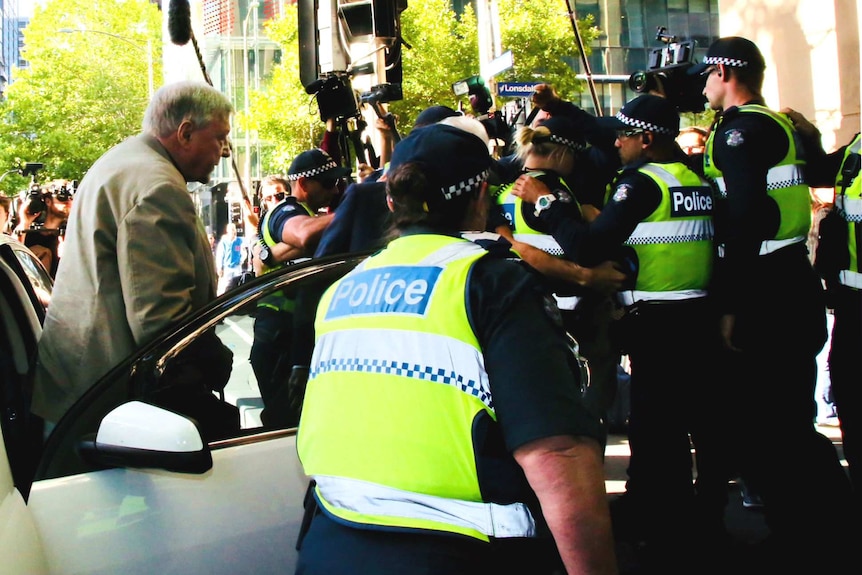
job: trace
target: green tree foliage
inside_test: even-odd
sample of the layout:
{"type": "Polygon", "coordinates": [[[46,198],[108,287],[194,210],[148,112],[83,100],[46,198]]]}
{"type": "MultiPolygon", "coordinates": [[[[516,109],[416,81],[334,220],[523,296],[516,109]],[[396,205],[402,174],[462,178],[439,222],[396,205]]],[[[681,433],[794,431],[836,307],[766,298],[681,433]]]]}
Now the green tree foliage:
{"type": "Polygon", "coordinates": [[[455,107],[458,100],[452,90],[452,83],[479,73],[477,24],[472,8],[468,5],[459,19],[450,6],[449,0],[427,0],[422,3],[411,3],[401,16],[402,36],[413,48],[402,50],[404,100],[391,103],[391,110],[399,119],[402,133],[409,131],[418,113],[429,106],[441,104],[455,107]]]}
{"type": "Polygon", "coordinates": [[[270,77],[265,79],[263,90],[250,92],[250,114],[237,113],[237,123],[245,130],[256,130],[263,144],[262,165],[265,173],[285,173],[292,159],[301,152],[318,145],[323,134],[324,126],[319,117],[316,103],[304,90],[299,78],[299,59],[297,13],[296,6],[285,6],[285,14],[281,19],[268,22],[266,30],[268,37],[283,47],[281,63],[274,68],[270,77]]]}
{"type": "MultiPolygon", "coordinates": [[[[427,0],[423,2],[411,2],[401,16],[402,36],[412,49],[403,48],[403,85],[404,99],[390,104],[390,109],[398,118],[399,131],[404,135],[411,129],[417,113],[430,105],[439,104],[457,107],[459,99],[452,92],[452,83],[479,73],[477,18],[469,4],[460,16],[453,11],[450,0],[427,0]]],[[[281,62],[259,91],[250,93],[251,108],[249,116],[238,114],[238,123],[241,129],[257,130],[262,141],[267,144],[262,160],[265,172],[283,172],[296,154],[319,143],[324,130],[315,101],[305,93],[299,79],[297,14],[295,6],[287,6],[283,18],[268,25],[267,35],[283,47],[281,62]]],[[[573,98],[575,93],[583,89],[583,82],[577,81],[571,65],[580,57],[564,2],[556,1],[500,0],[499,5],[503,50],[512,49],[515,65],[513,69],[500,75],[497,80],[544,81],[552,83],[565,98],[573,98]]],[[[585,45],[599,34],[590,18],[578,23],[585,45]]]]}
{"type": "MultiPolygon", "coordinates": [[[[38,177],[43,181],[54,178],[80,179],[92,163],[111,146],[139,131],[148,96],[147,40],[151,40],[156,83],[161,77],[161,14],[156,6],[146,0],[49,0],[42,6],[36,6],[32,20],[24,32],[26,47],[23,56],[30,64],[30,68],[14,71],[15,80],[6,91],[6,100],[0,104],[0,168],[6,171],[29,161],[45,163],[45,167],[38,177]],[[88,30],[65,33],[61,30],[88,30]],[[123,36],[124,40],[107,35],[123,36]]],[[[11,176],[2,183],[4,189],[16,191],[25,183],[23,179],[11,176]]]]}
{"type": "MultiPolygon", "coordinates": [[[[580,58],[577,42],[567,10],[566,3],[561,0],[536,1],[524,0],[498,0],[502,44],[504,48],[512,51],[514,66],[497,77],[497,81],[544,82],[551,84],[564,99],[574,100],[577,93],[584,89],[584,82],[575,78],[577,64],[580,58]]],[[[578,28],[587,51],[591,43],[599,34],[599,30],[594,26],[592,15],[578,22],[578,28]]]]}

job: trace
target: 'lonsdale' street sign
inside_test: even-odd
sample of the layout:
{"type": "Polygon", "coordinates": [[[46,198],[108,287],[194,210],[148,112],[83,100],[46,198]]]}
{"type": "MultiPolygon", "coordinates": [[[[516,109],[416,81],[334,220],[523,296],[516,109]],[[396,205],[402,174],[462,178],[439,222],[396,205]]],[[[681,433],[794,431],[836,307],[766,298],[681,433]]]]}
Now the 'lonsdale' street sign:
{"type": "Polygon", "coordinates": [[[497,84],[497,94],[502,97],[530,97],[535,89],[540,83],[538,82],[501,82],[497,84]]]}

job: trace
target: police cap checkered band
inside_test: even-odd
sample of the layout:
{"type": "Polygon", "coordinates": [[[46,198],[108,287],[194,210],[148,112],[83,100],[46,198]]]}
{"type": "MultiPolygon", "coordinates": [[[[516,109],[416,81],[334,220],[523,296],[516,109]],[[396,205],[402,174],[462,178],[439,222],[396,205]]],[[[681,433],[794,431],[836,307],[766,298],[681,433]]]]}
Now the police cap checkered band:
{"type": "Polygon", "coordinates": [[[490,173],[490,169],[487,169],[482,172],[461,182],[455,184],[441,189],[444,199],[449,200],[462,194],[475,190],[485,181],[486,181],[490,173]]]}
{"type": "Polygon", "coordinates": [[[626,103],[620,111],[613,117],[604,117],[596,119],[600,125],[617,130],[629,129],[633,128],[674,137],[679,133],[679,115],[674,105],[666,98],[650,94],[643,94],[626,103]]]}
{"type": "Polygon", "coordinates": [[[742,60],[732,58],[720,57],[712,57],[706,56],[703,61],[706,64],[711,65],[715,65],[722,64],[727,66],[738,67],[745,67],[749,65],[749,62],[742,60]]]}
{"type": "MultiPolygon", "coordinates": [[[[576,123],[570,118],[562,116],[552,116],[540,122],[539,126],[547,129],[551,133],[546,139],[557,144],[565,146],[576,152],[582,151],[587,148],[585,137],[579,129],[576,123]]],[[[536,137],[534,136],[534,142],[540,142],[546,140],[540,136],[536,137]]]]}
{"type": "Polygon", "coordinates": [[[392,155],[388,174],[392,174],[402,165],[410,163],[418,164],[427,179],[435,185],[433,189],[439,190],[439,195],[425,199],[433,211],[439,203],[453,199],[478,189],[490,175],[491,159],[485,143],[476,135],[453,126],[442,124],[433,124],[420,128],[416,128],[395,146],[392,155]]]}
{"type": "Polygon", "coordinates": [[[647,131],[671,135],[675,135],[675,132],[668,128],[662,127],[647,121],[629,117],[621,111],[616,114],[616,118],[624,124],[647,131]]]}
{"type": "Polygon", "coordinates": [[[717,40],[710,45],[703,61],[687,70],[688,75],[701,74],[711,66],[722,65],[734,68],[743,68],[761,71],[765,69],[765,61],[761,52],[753,42],[743,37],[724,37],[717,40]]]}
{"type": "Polygon", "coordinates": [[[585,150],[588,147],[583,143],[574,141],[570,139],[552,134],[550,137],[551,141],[558,144],[563,145],[577,152],[585,150]]]}
{"type": "Polygon", "coordinates": [[[345,167],[340,166],[324,151],[320,149],[313,149],[301,153],[294,159],[289,168],[287,178],[290,181],[296,181],[301,178],[328,177],[334,178],[343,177],[350,174],[350,169],[345,167]]]}

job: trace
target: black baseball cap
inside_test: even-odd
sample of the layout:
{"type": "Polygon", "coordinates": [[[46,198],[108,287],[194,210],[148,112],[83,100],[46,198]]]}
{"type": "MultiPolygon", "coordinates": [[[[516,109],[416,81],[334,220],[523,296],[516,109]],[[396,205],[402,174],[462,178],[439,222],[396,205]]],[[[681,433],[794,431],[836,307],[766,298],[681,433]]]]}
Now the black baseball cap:
{"type": "Polygon", "coordinates": [[[639,129],[667,135],[674,137],[678,134],[680,121],[678,113],[675,107],[667,98],[650,94],[643,94],[626,103],[620,111],[613,117],[607,117],[597,118],[600,124],[611,129],[619,130],[630,129],[639,129]]]}
{"type": "Polygon", "coordinates": [[[693,66],[686,71],[691,75],[703,73],[710,66],[721,64],[731,67],[746,68],[762,72],[766,67],[764,58],[758,47],[751,41],[742,37],[724,37],[717,40],[711,44],[702,62],[693,66]]]}
{"type": "Polygon", "coordinates": [[[350,174],[351,170],[346,167],[340,166],[324,151],[317,148],[300,153],[292,162],[288,171],[287,180],[291,181],[295,181],[303,177],[312,178],[339,178],[344,177],[350,174]]]}

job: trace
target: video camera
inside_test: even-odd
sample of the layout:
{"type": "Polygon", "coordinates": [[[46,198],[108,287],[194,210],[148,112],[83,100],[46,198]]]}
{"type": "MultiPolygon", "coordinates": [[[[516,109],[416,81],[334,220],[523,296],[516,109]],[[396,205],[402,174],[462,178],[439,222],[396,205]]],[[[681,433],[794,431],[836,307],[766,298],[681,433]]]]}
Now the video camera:
{"type": "Polygon", "coordinates": [[[657,27],[656,40],[666,43],[664,47],[655,49],[650,53],[647,70],[636,71],[628,78],[628,87],[639,94],[654,91],[662,92],[675,106],[679,112],[703,112],[707,100],[702,94],[706,79],[697,75],[688,75],[686,71],[694,65],[694,41],[678,41],[677,37],[668,33],[666,27],[657,27]]]}

